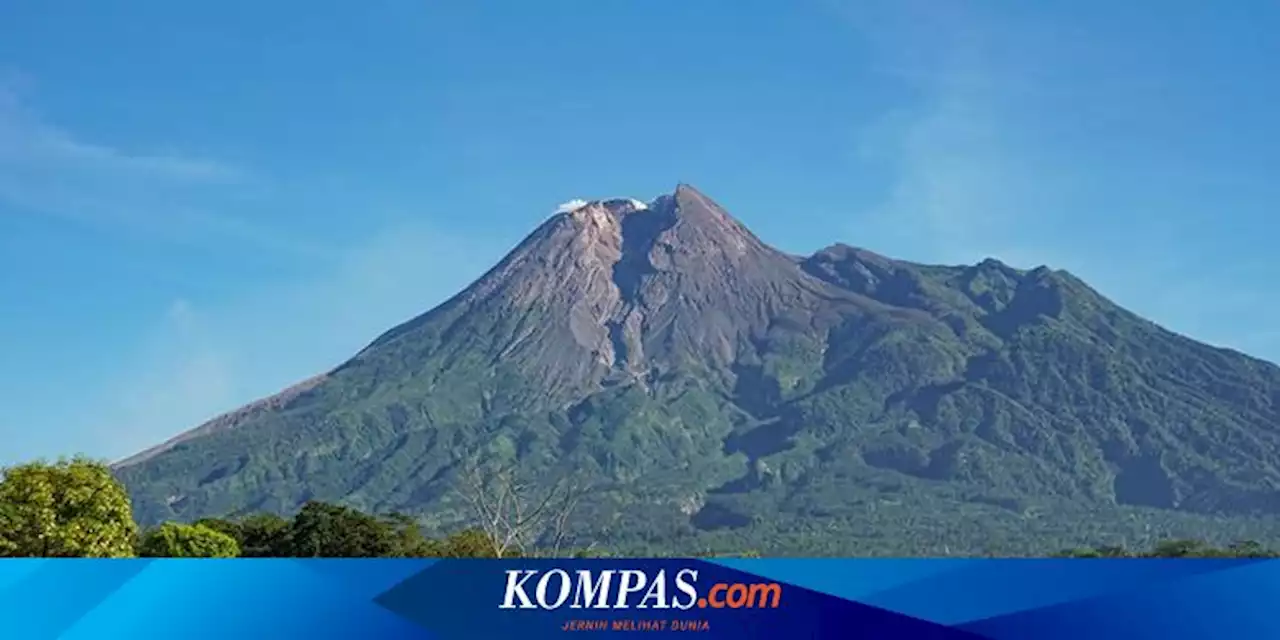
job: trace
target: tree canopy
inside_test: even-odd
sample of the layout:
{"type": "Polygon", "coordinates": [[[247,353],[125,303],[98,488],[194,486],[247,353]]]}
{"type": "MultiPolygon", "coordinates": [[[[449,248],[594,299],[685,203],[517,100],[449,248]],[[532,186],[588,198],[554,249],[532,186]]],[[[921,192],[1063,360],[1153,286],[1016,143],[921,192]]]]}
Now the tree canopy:
{"type": "Polygon", "coordinates": [[[1198,540],[1184,540],[1162,541],[1146,551],[1134,551],[1115,546],[1110,546],[1069,550],[1059,553],[1056,557],[1081,558],[1241,558],[1248,557],[1259,558],[1280,557],[1280,552],[1265,547],[1254,541],[1243,541],[1219,548],[1198,540]]]}
{"type": "Polygon", "coordinates": [[[137,528],[133,519],[129,497],[105,465],[81,458],[51,463],[29,463],[4,469],[0,486],[0,556],[17,557],[125,557],[133,555],[137,528]]]}
{"type": "Polygon", "coordinates": [[[240,556],[240,547],[236,539],[227,534],[200,524],[189,525],[169,522],[144,533],[138,544],[137,555],[145,557],[201,558],[231,558],[240,556]]]}
{"type": "MultiPolygon", "coordinates": [[[[226,558],[235,557],[405,557],[484,558],[541,555],[585,557],[608,555],[594,546],[561,552],[558,547],[526,548],[527,543],[510,544],[511,532],[491,525],[508,521],[507,517],[492,509],[478,511],[476,527],[430,535],[415,518],[402,514],[372,515],[347,506],[316,501],[308,502],[290,518],[268,513],[232,518],[205,518],[189,524],[168,522],[138,534],[127,493],[105,464],[79,458],[51,463],[28,463],[0,471],[0,557],[130,557],[226,558]]],[[[1145,550],[1109,546],[1075,549],[1054,554],[1059,557],[1096,558],[1280,557],[1279,553],[1259,543],[1248,541],[1220,547],[1198,540],[1168,540],[1145,550]]],[[[568,510],[554,510],[550,528],[540,521],[539,527],[555,534],[560,519],[568,517],[568,510]]],[[[502,490],[498,502],[514,500],[515,491],[502,490]]],[[[751,551],[732,554],[735,558],[760,555],[751,551]]],[[[724,556],[722,552],[709,550],[703,555],[724,556]]],[[[558,536],[541,536],[558,543],[558,536]]]]}

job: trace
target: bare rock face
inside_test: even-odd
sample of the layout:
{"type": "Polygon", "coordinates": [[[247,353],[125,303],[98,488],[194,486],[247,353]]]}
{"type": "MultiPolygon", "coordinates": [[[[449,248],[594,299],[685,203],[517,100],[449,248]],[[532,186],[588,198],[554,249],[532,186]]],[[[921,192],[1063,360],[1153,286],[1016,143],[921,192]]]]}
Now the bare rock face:
{"type": "Polygon", "coordinates": [[[710,369],[725,369],[740,359],[780,313],[805,317],[837,301],[852,309],[872,302],[805,273],[794,259],[768,246],[706,196],[687,185],[679,185],[673,194],[661,196],[648,205],[627,199],[588,202],[548,219],[490,272],[440,308],[389,333],[356,358],[354,363],[422,328],[432,330],[437,319],[500,316],[509,319],[514,332],[491,341],[501,348],[490,355],[537,374],[555,397],[572,397],[598,388],[604,379],[614,374],[637,374],[695,363],[710,369]]]}
{"type": "Polygon", "coordinates": [[[691,187],[681,185],[672,196],[661,197],[627,227],[635,232],[624,239],[625,259],[615,271],[615,279],[627,295],[624,320],[633,331],[624,334],[635,348],[624,356],[632,366],[643,366],[646,362],[679,361],[684,357],[702,361],[712,368],[729,366],[767,327],[771,315],[783,308],[813,307],[815,293],[825,287],[802,272],[789,257],[765,245],[715,203],[691,187]]]}
{"type": "MultiPolygon", "coordinates": [[[[448,519],[453,475],[464,458],[493,457],[515,463],[538,479],[570,469],[612,489],[581,526],[602,527],[648,541],[728,528],[770,527],[765,539],[807,540],[815,530],[863,532],[870,505],[901,505],[908,520],[935,518],[925,529],[971,531],[971,549],[985,544],[985,534],[971,526],[973,508],[1110,515],[1096,525],[1118,533],[1149,515],[1117,510],[1128,507],[1206,514],[1280,514],[1280,368],[1173,334],[1122,309],[1064,271],[1015,269],[992,259],[973,266],[919,265],[838,244],[801,259],[769,247],[707,196],[685,184],[649,203],[620,199],[575,202],[549,218],[481,278],[443,304],[385,333],[344,365],[280,394],[227,414],[117,465],[143,523],[260,511],[290,512],[308,499],[341,501],[372,510],[414,512],[448,519]]],[[[1066,514],[1052,524],[1056,536],[1080,523],[1066,514]]],[[[875,540],[900,539],[893,529],[875,540]]]]}

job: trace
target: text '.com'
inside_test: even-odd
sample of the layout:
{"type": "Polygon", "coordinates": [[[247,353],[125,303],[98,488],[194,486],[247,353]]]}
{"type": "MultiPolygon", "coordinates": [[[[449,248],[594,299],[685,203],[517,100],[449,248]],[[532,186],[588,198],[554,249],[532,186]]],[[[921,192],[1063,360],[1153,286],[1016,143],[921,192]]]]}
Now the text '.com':
{"type": "Polygon", "coordinates": [[[499,609],[531,609],[554,610],[562,608],[618,610],[631,609],[667,609],[688,610],[696,608],[723,609],[771,609],[779,607],[782,599],[782,586],[776,583],[717,582],[704,585],[698,585],[698,570],[682,569],[669,575],[665,569],[651,573],[640,570],[579,570],[571,572],[563,569],[539,570],[507,570],[504,596],[499,609]]]}

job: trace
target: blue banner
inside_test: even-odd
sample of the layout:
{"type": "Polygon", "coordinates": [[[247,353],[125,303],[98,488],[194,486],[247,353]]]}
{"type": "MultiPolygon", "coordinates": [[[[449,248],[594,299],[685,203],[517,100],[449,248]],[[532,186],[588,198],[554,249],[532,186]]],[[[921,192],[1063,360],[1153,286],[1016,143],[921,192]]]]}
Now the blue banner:
{"type": "Polygon", "coordinates": [[[407,638],[466,640],[485,638],[557,638],[617,633],[690,634],[705,638],[899,638],[1024,640],[1035,639],[1121,639],[1280,638],[1280,560],[1247,559],[863,560],[265,560],[73,560],[31,559],[0,561],[0,638],[230,639],[407,638]]]}

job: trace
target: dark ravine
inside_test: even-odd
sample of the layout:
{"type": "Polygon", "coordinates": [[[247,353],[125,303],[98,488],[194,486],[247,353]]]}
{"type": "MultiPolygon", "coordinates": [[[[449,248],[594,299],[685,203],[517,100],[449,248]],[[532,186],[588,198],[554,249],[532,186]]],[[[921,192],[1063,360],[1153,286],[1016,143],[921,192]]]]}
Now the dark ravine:
{"type": "Polygon", "coordinates": [[[1212,539],[1280,537],[1280,367],[1169,332],[1117,306],[1070,274],[1044,267],[1021,271],[991,259],[974,266],[920,266],[840,244],[799,259],[768,246],[704,194],[684,185],[646,205],[629,200],[598,201],[550,218],[489,272],[451,300],[383,335],[342,366],[272,398],[225,415],[116,466],[144,523],[264,510],[289,513],[310,498],[345,502],[366,510],[411,512],[446,527],[468,518],[454,490],[459,462],[476,457],[508,461],[537,480],[573,470],[600,487],[579,516],[574,535],[626,549],[684,552],[724,546],[776,553],[1013,553],[1183,534],[1212,539]]]}

